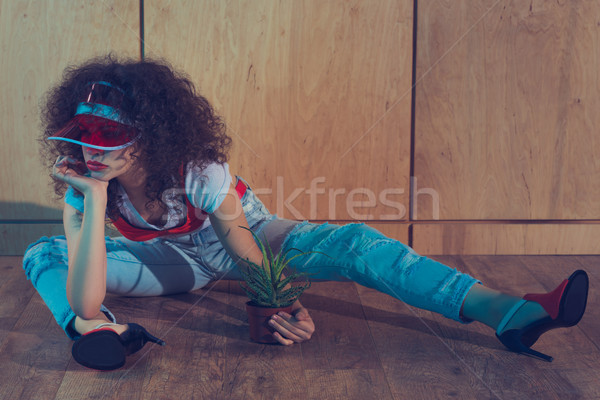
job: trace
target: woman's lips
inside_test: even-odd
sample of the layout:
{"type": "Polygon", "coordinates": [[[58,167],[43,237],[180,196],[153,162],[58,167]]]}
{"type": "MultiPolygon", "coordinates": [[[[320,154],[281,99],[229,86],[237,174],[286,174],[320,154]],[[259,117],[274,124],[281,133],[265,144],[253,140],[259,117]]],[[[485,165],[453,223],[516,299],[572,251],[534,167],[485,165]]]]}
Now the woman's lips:
{"type": "Polygon", "coordinates": [[[98,171],[107,168],[108,166],[101,163],[96,162],[92,161],[88,161],[87,164],[88,168],[93,171],[98,171]]]}

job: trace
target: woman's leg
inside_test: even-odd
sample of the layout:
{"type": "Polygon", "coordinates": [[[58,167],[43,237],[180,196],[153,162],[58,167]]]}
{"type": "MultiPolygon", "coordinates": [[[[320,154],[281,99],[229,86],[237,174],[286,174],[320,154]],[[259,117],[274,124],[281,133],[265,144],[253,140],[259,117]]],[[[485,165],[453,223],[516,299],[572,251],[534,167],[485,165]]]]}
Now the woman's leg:
{"type": "MultiPolygon", "coordinates": [[[[162,239],[146,242],[134,242],[122,237],[113,239],[106,236],[107,260],[107,291],[128,296],[152,296],[184,292],[202,287],[211,280],[212,276],[197,259],[197,249],[192,241],[186,244],[162,239]]],[[[67,268],[67,244],[64,236],[44,237],[27,247],[22,264],[26,274],[52,313],[57,322],[70,338],[76,339],[83,333],[103,322],[116,322],[114,317],[103,305],[100,313],[90,321],[76,317],[69,304],[66,295],[67,268]]],[[[126,329],[122,326],[114,329],[118,331],[126,329]]]]}
{"type": "MultiPolygon", "coordinates": [[[[376,289],[417,307],[437,312],[449,318],[465,323],[477,320],[495,329],[502,318],[520,299],[485,287],[477,279],[416,253],[412,249],[398,241],[385,236],[373,228],[361,223],[341,226],[326,223],[318,224],[283,219],[271,214],[250,187],[242,200],[244,212],[251,228],[261,240],[267,240],[274,253],[294,248],[304,251],[322,251],[332,258],[316,254],[296,258],[291,266],[315,274],[312,278],[328,280],[352,280],[362,285],[376,289]]],[[[242,279],[238,269],[222,247],[211,228],[203,231],[201,240],[205,245],[205,264],[211,266],[219,279],[242,279]]],[[[547,315],[539,304],[530,302],[522,308],[529,312],[521,312],[510,321],[511,327],[525,324],[533,319],[547,315]]],[[[298,253],[292,250],[289,257],[298,253]]]]}
{"type": "MultiPolygon", "coordinates": [[[[479,280],[426,257],[416,254],[412,249],[398,241],[387,237],[375,229],[361,223],[341,226],[326,223],[322,224],[312,224],[305,221],[292,228],[283,242],[282,247],[283,251],[294,248],[304,251],[319,251],[329,255],[313,254],[296,258],[291,265],[301,271],[315,273],[314,278],[332,280],[352,280],[364,286],[376,289],[411,305],[439,313],[447,317],[463,323],[479,321],[495,329],[506,314],[521,298],[502,293],[479,284],[479,280]]],[[[548,315],[540,304],[529,301],[510,321],[510,328],[518,328],[548,315]]],[[[269,232],[277,232],[276,226],[273,230],[265,229],[265,234],[276,243],[280,240],[281,235],[270,235],[269,232]]],[[[292,256],[298,252],[292,250],[288,255],[292,256]]]]}
{"type": "MultiPolygon", "coordinates": [[[[314,279],[329,280],[352,280],[364,286],[376,289],[417,307],[434,311],[461,322],[471,322],[460,317],[461,306],[467,293],[478,280],[435,261],[418,255],[410,248],[398,241],[386,237],[378,231],[362,223],[341,226],[327,223],[317,224],[282,219],[270,213],[249,186],[242,200],[243,210],[251,228],[261,240],[266,239],[274,252],[297,248],[303,251],[319,251],[329,255],[313,254],[296,258],[289,266],[311,273],[314,279]]],[[[215,279],[242,279],[238,268],[223,248],[211,227],[201,233],[200,240],[205,246],[203,260],[215,273],[215,279]]],[[[298,252],[290,251],[290,257],[298,252]]]]}
{"type": "MultiPolygon", "coordinates": [[[[262,240],[266,239],[275,254],[294,248],[304,251],[319,251],[331,257],[320,254],[311,254],[294,259],[289,265],[295,269],[313,274],[311,279],[341,281],[354,281],[364,286],[376,289],[414,306],[443,314],[447,317],[464,323],[472,321],[466,318],[461,318],[460,310],[466,295],[478,280],[435,261],[418,255],[407,246],[396,240],[386,237],[378,231],[364,224],[349,224],[342,226],[327,223],[317,224],[275,218],[253,228],[258,237],[262,240]]],[[[241,279],[241,275],[233,262],[221,248],[215,235],[206,238],[209,245],[216,249],[211,252],[214,256],[206,262],[222,272],[222,279],[241,279]]],[[[289,258],[299,253],[293,249],[288,255],[289,258]]]]}
{"type": "MultiPolygon", "coordinates": [[[[275,254],[293,248],[309,251],[319,250],[331,255],[333,259],[315,254],[296,259],[292,266],[315,274],[313,278],[328,280],[351,280],[368,287],[374,288],[415,306],[440,313],[445,316],[463,323],[479,321],[495,329],[503,317],[520,299],[485,287],[478,280],[433,260],[418,255],[411,249],[398,241],[386,237],[378,231],[364,224],[333,225],[325,223],[321,225],[278,218],[269,212],[250,187],[242,200],[243,208],[250,227],[262,241],[266,240],[275,254]]],[[[204,245],[202,261],[214,272],[214,279],[242,279],[239,269],[223,248],[213,230],[209,228],[202,231],[197,239],[204,245]]],[[[528,302],[509,322],[506,329],[520,327],[532,321],[547,316],[546,312],[538,303],[528,302]]]]}
{"type": "MultiPolygon", "coordinates": [[[[27,277],[32,283],[53,315],[58,324],[70,338],[74,339],[78,337],[78,333],[71,324],[75,316],[67,300],[66,293],[67,269],[68,271],[66,240],[64,236],[44,237],[29,245],[25,252],[23,260],[23,266],[27,277]]],[[[115,318],[103,305],[100,312],[94,319],[101,320],[105,322],[115,322],[115,318]]]]}
{"type": "MultiPolygon", "coordinates": [[[[465,298],[462,309],[461,314],[466,318],[478,321],[496,330],[503,317],[510,311],[512,307],[520,301],[520,297],[513,296],[479,285],[474,285],[465,298]]],[[[511,318],[509,327],[513,329],[522,327],[534,320],[542,319],[548,315],[544,309],[539,303],[533,302],[528,302],[511,318]]]]}
{"type": "MultiPolygon", "coordinates": [[[[311,254],[294,259],[290,265],[300,271],[304,271],[314,274],[312,278],[330,280],[351,280],[364,286],[378,290],[416,307],[436,312],[454,320],[464,323],[472,321],[461,316],[461,307],[466,296],[475,283],[480,283],[477,279],[426,257],[416,254],[412,249],[398,241],[387,237],[375,229],[363,223],[350,223],[342,226],[328,223],[315,224],[304,221],[293,228],[282,243],[282,252],[294,248],[304,251],[318,251],[326,254],[311,254]]],[[[292,250],[288,256],[296,255],[297,251],[292,250]]]]}

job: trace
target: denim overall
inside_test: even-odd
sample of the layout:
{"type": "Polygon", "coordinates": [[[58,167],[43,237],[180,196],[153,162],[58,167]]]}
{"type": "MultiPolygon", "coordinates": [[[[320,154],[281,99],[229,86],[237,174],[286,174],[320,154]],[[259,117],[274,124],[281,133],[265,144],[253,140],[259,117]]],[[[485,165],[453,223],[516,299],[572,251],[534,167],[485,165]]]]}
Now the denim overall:
{"type": "MultiPolygon", "coordinates": [[[[241,200],[244,212],[250,228],[262,239],[268,241],[274,252],[294,248],[304,251],[320,251],[330,257],[315,253],[295,258],[289,265],[300,271],[314,273],[311,278],[318,280],[351,281],[387,294],[413,306],[439,313],[448,318],[464,323],[471,322],[459,316],[462,302],[473,284],[481,282],[470,276],[416,253],[412,249],[398,241],[387,237],[375,229],[363,223],[352,223],[340,225],[326,223],[320,224],[282,219],[270,213],[249,186],[241,200]]],[[[107,292],[129,296],[160,296],[196,290],[217,279],[241,279],[237,266],[222,246],[212,226],[191,233],[164,236],[142,242],[133,241],[124,237],[106,238],[107,264],[107,292]]],[[[23,261],[24,271],[59,324],[70,338],[75,339],[79,336],[69,324],[75,316],[66,298],[67,268],[67,243],[64,235],[49,237],[44,236],[27,247],[23,261]]],[[[114,316],[103,305],[101,309],[114,322],[114,316]]],[[[298,253],[291,250],[290,257],[298,253]]]]}

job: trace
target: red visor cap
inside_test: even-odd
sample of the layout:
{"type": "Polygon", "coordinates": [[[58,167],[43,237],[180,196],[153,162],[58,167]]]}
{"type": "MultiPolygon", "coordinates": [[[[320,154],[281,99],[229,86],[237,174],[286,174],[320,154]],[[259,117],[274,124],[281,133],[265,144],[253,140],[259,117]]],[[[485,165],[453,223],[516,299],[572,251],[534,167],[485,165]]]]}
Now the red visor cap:
{"type": "Polygon", "coordinates": [[[121,109],[125,96],[124,92],[120,89],[107,82],[92,82],[83,101],[79,103],[74,117],[61,130],[46,139],[51,140],[62,140],[88,147],[104,150],[115,150],[124,148],[134,143],[139,137],[139,132],[122,116],[121,109]]]}

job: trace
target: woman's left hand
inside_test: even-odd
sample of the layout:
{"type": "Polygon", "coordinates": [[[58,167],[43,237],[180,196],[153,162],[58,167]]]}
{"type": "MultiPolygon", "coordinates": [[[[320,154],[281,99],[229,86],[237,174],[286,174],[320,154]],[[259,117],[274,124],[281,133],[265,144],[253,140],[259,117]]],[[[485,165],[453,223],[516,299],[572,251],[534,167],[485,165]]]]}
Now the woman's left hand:
{"type": "Polygon", "coordinates": [[[294,343],[299,343],[310,339],[315,330],[315,325],[306,308],[301,306],[294,309],[291,315],[285,312],[280,312],[272,316],[269,322],[272,327],[277,331],[272,334],[282,345],[290,345],[294,343]]]}

